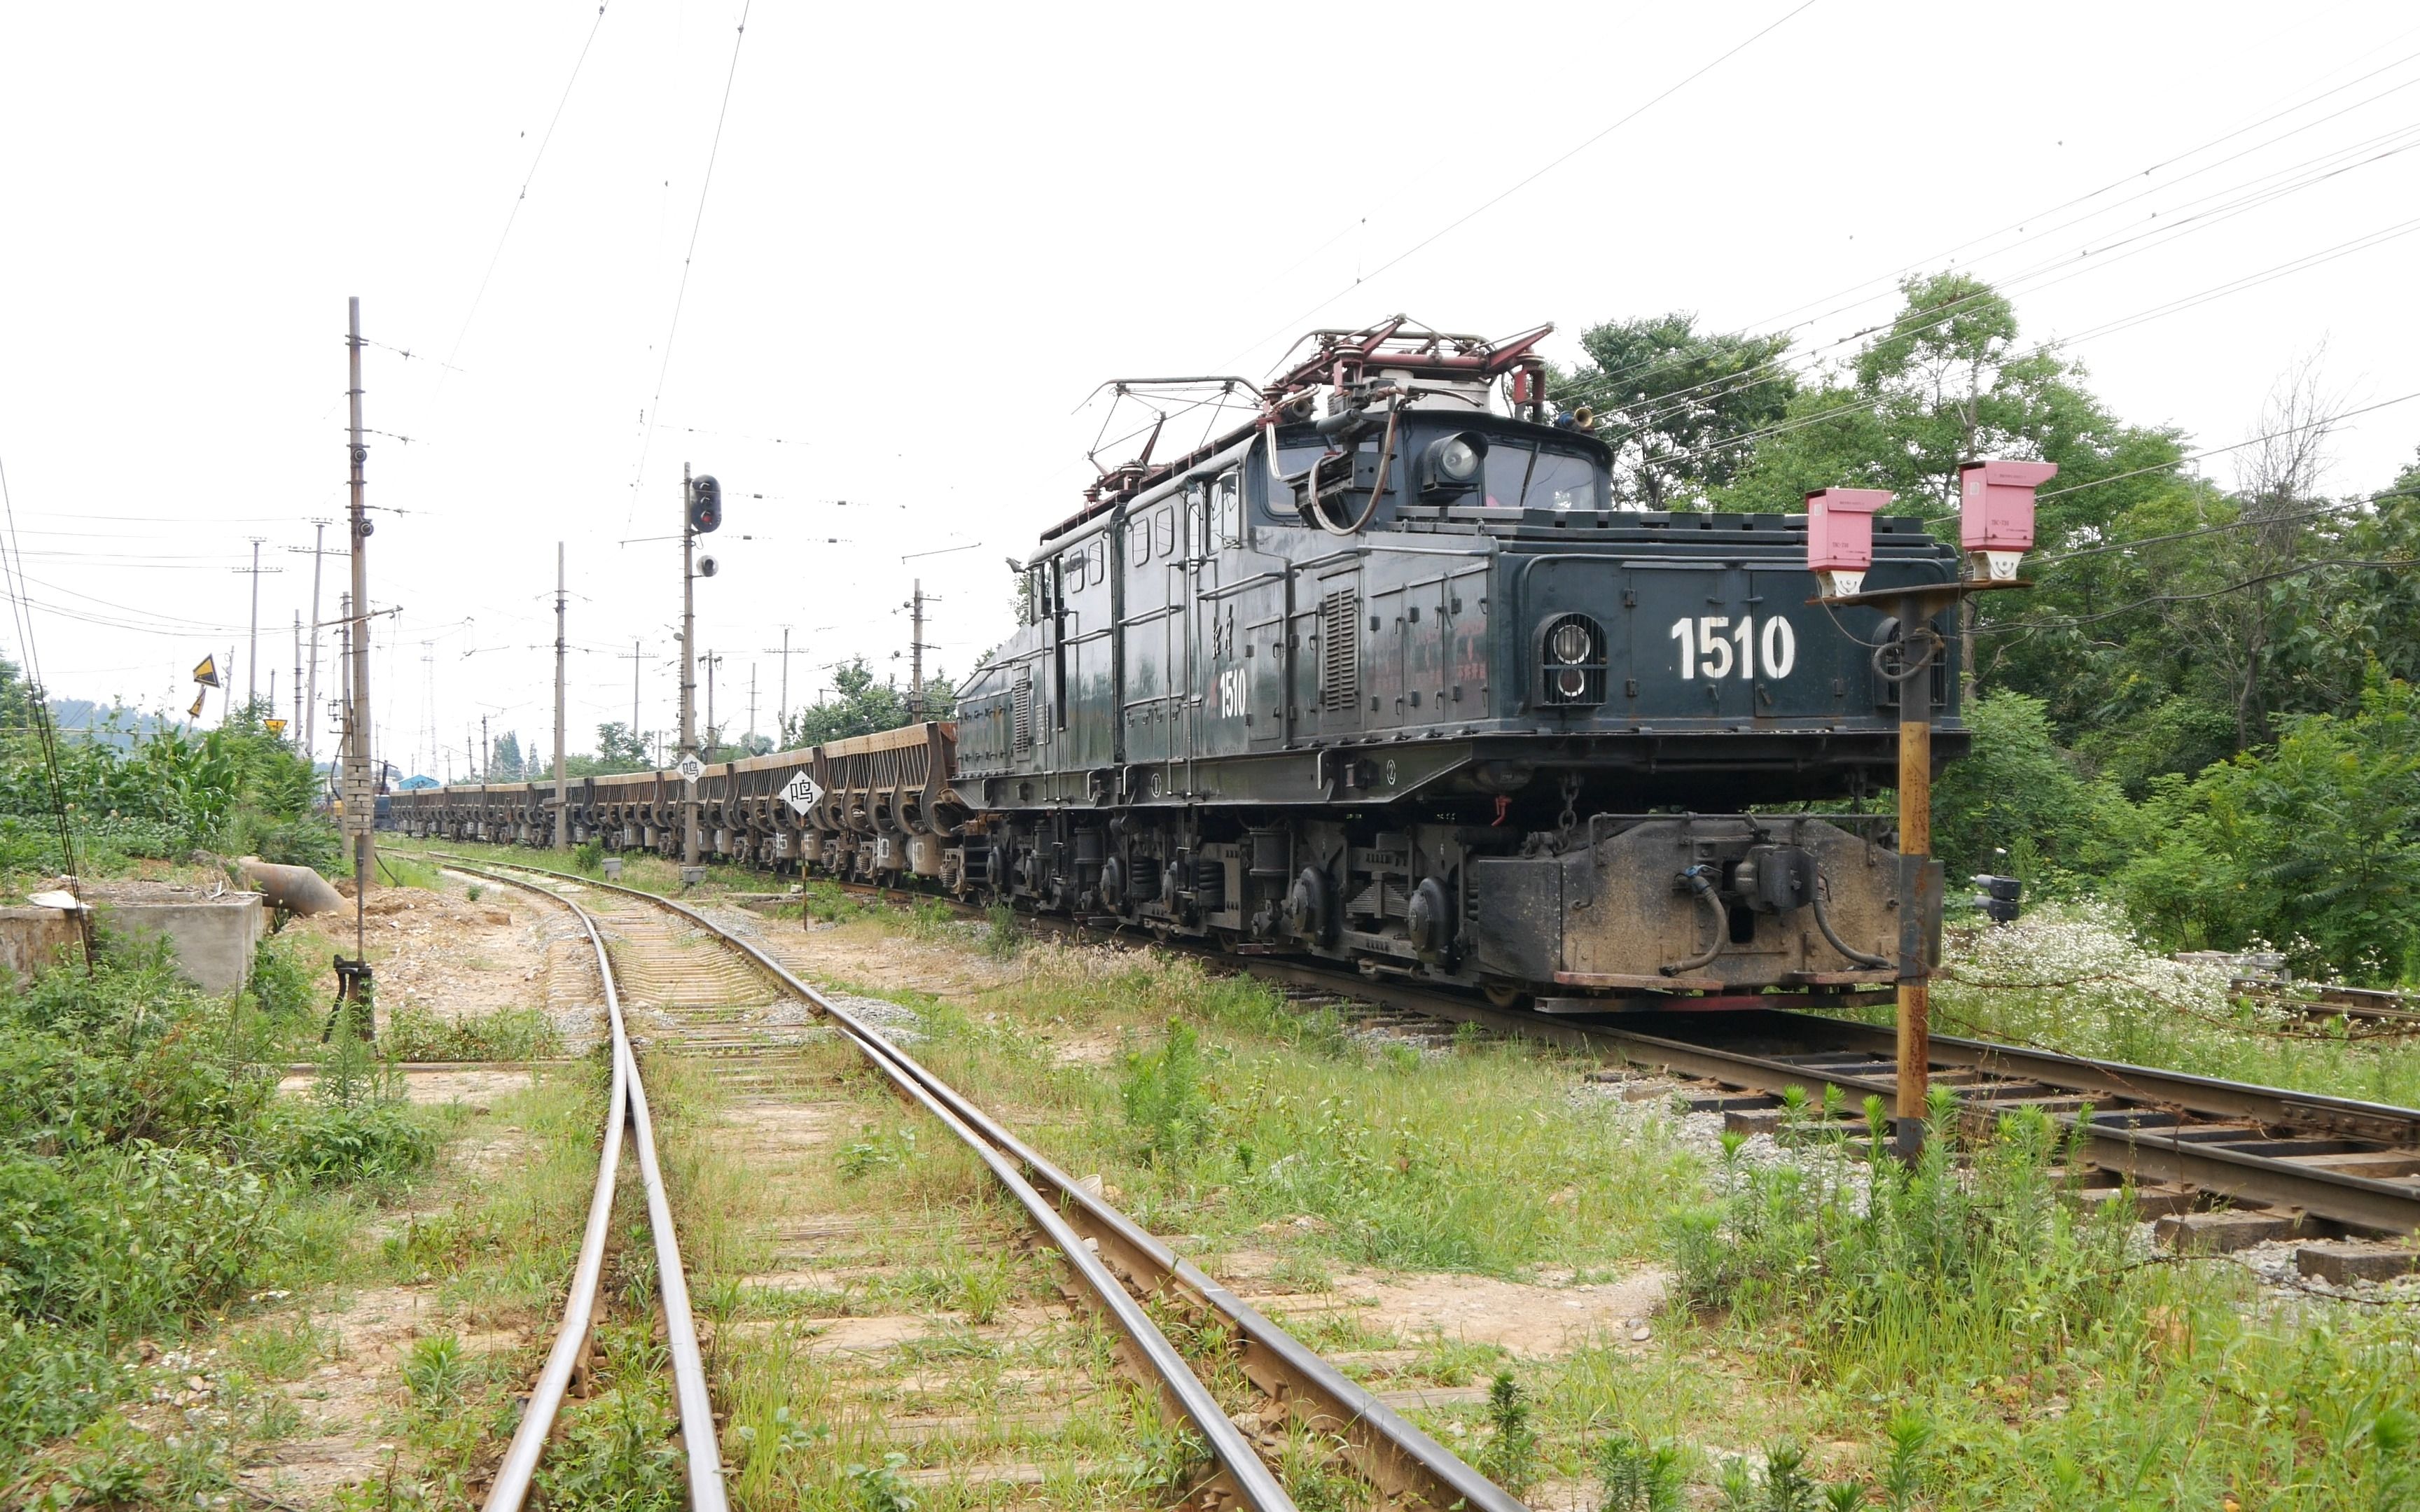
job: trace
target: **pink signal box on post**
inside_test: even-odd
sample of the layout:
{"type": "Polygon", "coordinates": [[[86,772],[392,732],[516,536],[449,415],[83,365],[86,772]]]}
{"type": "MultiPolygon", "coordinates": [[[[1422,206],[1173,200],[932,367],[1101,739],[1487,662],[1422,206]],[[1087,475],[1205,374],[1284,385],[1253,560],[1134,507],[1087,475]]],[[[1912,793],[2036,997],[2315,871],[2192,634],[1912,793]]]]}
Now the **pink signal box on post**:
{"type": "Polygon", "coordinates": [[[2036,489],[2059,471],[2055,463],[1984,459],[1962,464],[1960,473],[1962,491],[1961,545],[1980,568],[1979,577],[1987,581],[2015,581],[2021,558],[2034,544],[2036,489]]]}
{"type": "Polygon", "coordinates": [[[1894,500],[1890,490],[1833,487],[1808,493],[1806,497],[1807,515],[1807,560],[1823,597],[1840,597],[1859,594],[1872,556],[1872,516],[1894,500]]]}

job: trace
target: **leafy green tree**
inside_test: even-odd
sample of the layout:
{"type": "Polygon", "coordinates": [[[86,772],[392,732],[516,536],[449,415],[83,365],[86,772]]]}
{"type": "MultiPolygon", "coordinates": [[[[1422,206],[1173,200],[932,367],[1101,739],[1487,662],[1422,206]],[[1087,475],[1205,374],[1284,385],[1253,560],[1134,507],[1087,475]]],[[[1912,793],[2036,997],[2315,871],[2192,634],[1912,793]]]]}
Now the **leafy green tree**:
{"type": "Polygon", "coordinates": [[[2287,950],[2297,969],[2321,978],[2344,974],[2377,981],[2409,980],[2420,971],[2420,694],[2411,683],[2373,674],[2351,716],[2304,715],[2288,719],[2273,750],[2244,753],[2191,778],[2160,778],[2141,814],[2139,855],[2117,875],[2118,887],[2140,922],[2173,947],[2241,949],[2261,940],[2287,950]]]}
{"type": "MultiPolygon", "coordinates": [[[[909,722],[906,691],[890,681],[877,683],[861,656],[833,669],[833,696],[794,712],[783,728],[783,748],[793,749],[898,728],[909,722]]],[[[955,704],[954,686],[945,674],[937,672],[925,682],[925,713],[927,718],[945,719],[954,716],[955,704]]]]}
{"type": "Polygon", "coordinates": [[[1965,715],[1972,734],[1971,754],[1945,768],[1934,788],[1933,853],[1945,861],[1953,889],[1968,875],[1985,871],[2015,875],[2039,887],[2064,888],[2075,873],[2096,871],[2111,858],[2113,839],[2101,823],[2109,807],[2124,802],[2115,791],[2098,789],[2081,775],[2073,759],[2059,748],[2043,700],[2000,689],[1970,704],[1965,715]]]}
{"type": "Polygon", "coordinates": [[[597,753],[573,755],[566,757],[566,774],[572,777],[602,776],[653,770],[655,765],[648,745],[651,733],[634,731],[618,721],[608,721],[597,726],[597,753]]]}
{"type": "Polygon", "coordinates": [[[1676,312],[1657,316],[1605,322],[1580,336],[1588,363],[1559,380],[1554,391],[1559,403],[1590,406],[1598,415],[1596,434],[1614,450],[1614,485],[1617,501],[1648,510],[1698,506],[1710,491],[1730,483],[1749,452],[1738,439],[1780,419],[1796,386],[1795,375],[1778,362],[1790,346],[1789,336],[1700,332],[1693,313],[1676,312]]]}
{"type": "Polygon", "coordinates": [[[503,782],[515,781],[538,775],[530,769],[534,764],[524,759],[516,732],[507,732],[496,740],[491,754],[489,771],[489,780],[503,782]]]}

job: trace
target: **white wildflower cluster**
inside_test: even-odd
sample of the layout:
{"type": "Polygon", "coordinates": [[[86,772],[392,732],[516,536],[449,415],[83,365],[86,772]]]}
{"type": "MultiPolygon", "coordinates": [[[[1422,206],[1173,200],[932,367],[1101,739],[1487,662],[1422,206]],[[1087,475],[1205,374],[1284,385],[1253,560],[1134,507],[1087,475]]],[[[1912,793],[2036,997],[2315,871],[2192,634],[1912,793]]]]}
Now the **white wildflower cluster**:
{"type": "Polygon", "coordinates": [[[2121,912],[2112,904],[2090,901],[2046,903],[2014,924],[1978,929],[1953,940],[1935,990],[1944,1032],[1983,1033],[2095,1057],[2174,1064],[2180,1041],[2242,1040],[2279,1026],[2286,1021],[2283,1008],[2237,1000],[2226,965],[2211,961],[2180,962],[2148,949],[2131,933],[2121,912]]]}

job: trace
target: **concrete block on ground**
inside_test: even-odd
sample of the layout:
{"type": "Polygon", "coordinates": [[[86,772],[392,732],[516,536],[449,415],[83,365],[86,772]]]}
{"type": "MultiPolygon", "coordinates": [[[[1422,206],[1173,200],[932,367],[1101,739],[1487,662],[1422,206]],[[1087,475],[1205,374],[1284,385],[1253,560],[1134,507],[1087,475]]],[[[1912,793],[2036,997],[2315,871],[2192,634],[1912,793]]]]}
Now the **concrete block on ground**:
{"type": "Polygon", "coordinates": [[[2302,1274],[2342,1286],[2357,1280],[2386,1281],[2420,1271],[2420,1250],[2385,1244],[2345,1242],[2307,1244],[2296,1250],[2297,1266],[2302,1274]]]}
{"type": "Polygon", "coordinates": [[[18,982],[27,981],[36,974],[52,968],[62,951],[80,950],[79,931],[72,915],[58,908],[28,906],[0,907],[0,972],[18,982]]]}
{"type": "Polygon", "coordinates": [[[2160,1217],[2154,1229],[2157,1241],[2182,1254],[2217,1254],[2232,1252],[2270,1241],[2292,1237],[2303,1230],[2302,1219],[2294,1215],[2253,1211],[2187,1212],[2160,1217]]]}
{"type": "Polygon", "coordinates": [[[247,984],[254,956],[266,928],[260,893],[210,889],[197,885],[132,882],[86,883],[83,894],[102,931],[135,937],[165,937],[179,975],[207,992],[225,995],[247,984]]]}

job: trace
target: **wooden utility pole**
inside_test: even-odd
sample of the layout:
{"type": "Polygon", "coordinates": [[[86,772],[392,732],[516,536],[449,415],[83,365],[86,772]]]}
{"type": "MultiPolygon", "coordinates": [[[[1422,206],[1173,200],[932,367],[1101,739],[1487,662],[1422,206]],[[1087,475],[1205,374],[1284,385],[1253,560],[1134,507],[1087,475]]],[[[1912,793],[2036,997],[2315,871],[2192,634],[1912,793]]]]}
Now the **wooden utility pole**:
{"type": "Polygon", "coordinates": [[[566,764],[566,574],[564,543],[558,542],[558,586],[556,595],[557,636],[556,640],[554,748],[555,816],[553,844],[558,851],[568,845],[566,764]]]}
{"type": "MultiPolygon", "coordinates": [[[[1931,861],[1931,713],[1928,673],[1920,673],[1901,685],[1899,761],[1900,934],[1896,990],[1897,1106],[1903,1139],[1926,1117],[1929,1089],[1929,980],[1927,911],[1923,904],[1931,861]]],[[[1925,605],[1912,594],[1902,608],[1900,625],[1911,627],[1926,624],[1925,605]]]]}

